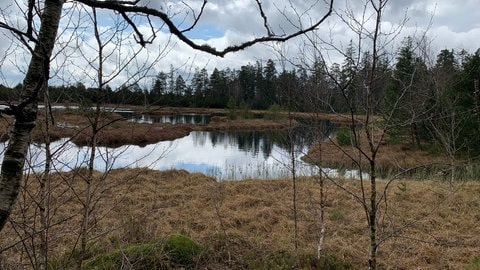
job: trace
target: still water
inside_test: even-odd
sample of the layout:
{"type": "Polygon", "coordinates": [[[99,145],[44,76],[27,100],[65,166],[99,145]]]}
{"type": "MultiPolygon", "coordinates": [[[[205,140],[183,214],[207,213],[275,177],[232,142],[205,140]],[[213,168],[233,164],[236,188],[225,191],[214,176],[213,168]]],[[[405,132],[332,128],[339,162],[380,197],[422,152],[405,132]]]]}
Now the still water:
{"type": "MultiPolygon", "coordinates": [[[[129,145],[116,148],[98,147],[95,163],[95,169],[102,171],[114,168],[137,167],[147,167],[160,170],[173,169],[182,169],[192,172],[200,172],[214,177],[219,180],[236,180],[250,178],[261,178],[265,179],[289,176],[291,163],[290,144],[286,142],[287,132],[273,131],[216,132],[195,131],[188,136],[172,141],[161,142],[143,147],[129,145]]],[[[54,153],[54,165],[56,170],[67,171],[77,167],[86,167],[90,151],[89,147],[79,147],[65,139],[53,142],[51,147],[54,153]]],[[[308,140],[297,135],[295,149],[296,170],[298,174],[310,175],[318,171],[299,159],[306,152],[308,140]]],[[[29,157],[30,168],[37,171],[42,170],[44,165],[45,145],[41,144],[36,144],[31,146],[29,157]]]]}
{"type": "MultiPolygon", "coordinates": [[[[188,136],[179,139],[151,144],[143,147],[128,145],[116,148],[98,147],[95,163],[95,169],[102,171],[117,168],[123,168],[146,167],[159,170],[174,169],[182,169],[192,172],[200,172],[214,177],[218,180],[236,180],[252,178],[270,179],[291,176],[292,160],[292,149],[294,154],[296,175],[309,175],[318,174],[318,169],[304,162],[300,158],[307,152],[308,148],[318,137],[312,129],[305,126],[291,131],[284,130],[266,131],[218,131],[214,132],[200,131],[191,132],[188,136]]],[[[55,170],[68,171],[76,167],[86,167],[90,151],[89,147],[78,147],[66,138],[55,142],[51,145],[54,155],[53,165],[55,170]]],[[[42,171],[45,160],[45,144],[33,144],[29,153],[29,168],[38,171],[42,171]]],[[[185,123],[189,121],[200,122],[208,121],[206,116],[194,116],[191,121],[189,117],[171,120],[185,123]]],[[[327,134],[333,130],[333,125],[326,121],[322,125],[327,134]]],[[[327,171],[332,176],[338,176],[338,172],[333,169],[327,171]]],[[[0,144],[0,158],[3,158],[3,151],[5,144],[0,144]]],[[[346,177],[356,177],[354,172],[346,171],[346,177]]]]}

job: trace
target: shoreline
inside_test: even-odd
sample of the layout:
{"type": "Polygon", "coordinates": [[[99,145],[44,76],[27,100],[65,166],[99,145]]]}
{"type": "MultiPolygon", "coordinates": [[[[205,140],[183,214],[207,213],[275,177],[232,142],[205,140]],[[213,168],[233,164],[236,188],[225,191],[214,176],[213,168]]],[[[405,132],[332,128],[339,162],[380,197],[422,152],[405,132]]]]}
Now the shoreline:
{"type": "MultiPolygon", "coordinates": [[[[147,114],[154,116],[182,114],[183,113],[208,114],[212,116],[211,122],[207,124],[138,123],[130,121],[125,117],[115,112],[102,113],[99,123],[99,131],[97,135],[97,146],[116,147],[124,145],[132,145],[143,146],[163,141],[170,141],[187,136],[193,131],[257,130],[276,130],[288,128],[289,126],[298,124],[295,120],[289,121],[285,112],[277,112],[271,120],[266,116],[273,112],[252,110],[250,114],[264,115],[263,119],[253,118],[246,119],[239,117],[234,120],[227,118],[229,111],[225,109],[172,107],[150,107],[147,111],[144,107],[136,106],[119,106],[110,103],[105,108],[124,110],[130,110],[132,115],[147,114]]],[[[77,109],[55,109],[51,111],[55,121],[49,125],[50,142],[68,137],[78,146],[88,146],[92,137],[91,116],[77,109]]],[[[379,167],[386,168],[407,168],[423,166],[427,167],[433,164],[446,164],[445,158],[439,156],[434,156],[425,151],[410,149],[403,144],[397,143],[382,143],[377,159],[379,167]]],[[[358,156],[358,150],[351,146],[338,146],[334,138],[315,143],[311,146],[304,160],[310,163],[319,164],[325,167],[333,167],[350,169],[359,164],[352,164],[351,156],[358,156]]],[[[291,115],[308,119],[325,119],[338,124],[346,123],[349,116],[333,114],[313,114],[296,112],[291,115]]],[[[45,115],[39,112],[37,125],[32,134],[32,141],[38,143],[44,143],[46,134],[45,115]]],[[[0,141],[8,141],[8,130],[14,120],[4,117],[4,121],[0,122],[0,141]]],[[[362,137],[362,145],[369,145],[362,137]]],[[[367,159],[363,160],[361,165],[366,166],[367,159]]],[[[73,107],[77,105],[68,104],[73,107]]]]}

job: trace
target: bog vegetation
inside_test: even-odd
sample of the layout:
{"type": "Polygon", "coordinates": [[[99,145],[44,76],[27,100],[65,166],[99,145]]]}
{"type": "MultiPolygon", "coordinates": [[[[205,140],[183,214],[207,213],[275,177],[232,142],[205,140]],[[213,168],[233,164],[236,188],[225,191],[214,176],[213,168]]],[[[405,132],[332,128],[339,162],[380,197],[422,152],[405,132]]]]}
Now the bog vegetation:
{"type": "MultiPolygon", "coordinates": [[[[72,168],[72,172],[51,174],[48,182],[39,181],[45,175],[32,172],[26,176],[19,202],[8,227],[2,231],[2,267],[9,268],[44,265],[51,269],[119,269],[123,268],[140,269],[200,268],[219,269],[299,268],[304,269],[361,269],[367,267],[365,258],[369,256],[369,223],[358,203],[365,208],[370,191],[365,191],[364,180],[351,181],[319,175],[291,180],[218,182],[206,176],[179,171],[156,172],[144,169],[118,170],[103,172],[72,168]],[[39,215],[39,202],[51,212],[39,215]],[[48,217],[48,224],[39,227],[41,215],[48,217]],[[49,183],[43,198],[36,193],[49,183]],[[43,265],[41,253],[48,260],[43,265]]],[[[383,191],[376,207],[376,265],[381,268],[479,269],[478,248],[478,213],[480,190],[478,175],[478,92],[473,91],[480,68],[480,51],[473,54],[442,49],[434,66],[415,55],[411,40],[407,39],[393,65],[380,57],[376,70],[383,81],[374,81],[372,108],[375,112],[371,136],[381,138],[375,161],[376,189],[383,191]]],[[[297,70],[277,72],[273,61],[243,67],[239,70],[214,70],[210,76],[203,70],[197,70],[189,86],[173,73],[160,73],[150,89],[106,87],[102,102],[98,101],[95,90],[81,85],[48,87],[50,98],[63,102],[67,110],[55,110],[39,118],[39,124],[32,134],[33,141],[42,142],[68,136],[78,145],[98,146],[140,145],[183,137],[193,130],[256,129],[288,129],[298,123],[294,119],[309,119],[314,126],[318,119],[329,119],[341,125],[334,136],[314,144],[302,159],[316,165],[344,169],[357,169],[369,173],[370,158],[358,158],[370,145],[369,135],[362,133],[367,117],[363,113],[367,100],[358,92],[372,64],[366,52],[359,66],[349,66],[348,57],[344,63],[327,69],[321,61],[315,62],[315,71],[297,70]],[[208,126],[132,123],[117,113],[103,111],[98,105],[108,103],[154,114],[186,112],[221,113],[208,126]],[[328,107],[310,102],[313,94],[327,98],[328,107]],[[63,124],[48,127],[48,116],[63,124]],[[254,111],[263,115],[263,119],[251,119],[254,111]],[[93,129],[92,122],[102,128],[93,129]],[[355,72],[354,78],[346,76],[355,72]]],[[[8,140],[13,119],[6,117],[2,127],[2,140],[8,140]]],[[[0,94],[11,99],[19,93],[20,85],[12,89],[2,86],[0,94]]]]}
{"type": "MultiPolygon", "coordinates": [[[[218,50],[208,45],[199,45],[184,35],[190,28],[182,30],[164,10],[141,6],[138,1],[50,0],[17,4],[25,22],[24,30],[19,18],[7,16],[13,5],[1,10],[0,28],[14,34],[19,47],[25,46],[32,57],[23,83],[14,87],[0,86],[2,105],[1,140],[8,142],[3,158],[0,187],[0,269],[366,269],[479,269],[480,184],[478,180],[480,145],[480,52],[443,49],[432,60],[424,38],[408,37],[396,43],[401,27],[382,33],[382,16],[389,0],[366,0],[363,6],[367,21],[348,8],[339,19],[359,38],[341,46],[324,41],[317,30],[332,13],[333,0],[321,7],[326,12],[305,28],[294,25],[294,33],[274,35],[261,1],[254,3],[266,35],[218,50]],[[97,155],[112,165],[116,157],[107,152],[98,154],[98,146],[140,145],[187,136],[192,130],[224,130],[228,129],[285,129],[290,162],[284,165],[290,170],[291,178],[268,181],[257,179],[221,182],[207,176],[179,170],[155,171],[144,168],[94,170],[97,155]],[[305,58],[296,63],[280,51],[280,61],[266,60],[232,69],[195,69],[189,81],[173,66],[157,74],[149,86],[142,88],[139,83],[161,57],[150,64],[141,64],[137,56],[158,34],[153,19],[168,27],[168,31],[193,49],[219,57],[267,41],[283,42],[298,36],[304,36],[305,58]],[[206,126],[135,123],[105,107],[131,107],[136,113],[219,112],[206,126]],[[69,56],[71,47],[88,66],[82,73],[93,81],[88,87],[79,81],[61,85],[49,85],[48,80],[63,72],[50,72],[50,64],[62,53],[69,56]],[[315,131],[316,140],[301,158],[319,168],[318,174],[307,177],[297,176],[297,152],[294,145],[294,129],[299,118],[307,120],[315,131]],[[90,149],[83,167],[56,172],[56,154],[65,148],[51,149],[51,142],[64,137],[90,149]],[[42,170],[34,170],[27,153],[30,144],[40,142],[44,148],[42,170]],[[107,9],[117,21],[110,31],[103,31],[96,9],[107,9]],[[326,167],[356,171],[356,181],[329,174],[326,167]],[[56,32],[64,30],[61,18],[69,18],[68,27],[75,29],[67,42],[56,38],[56,32]],[[90,48],[96,55],[91,58],[77,46],[87,34],[94,40],[90,48]],[[324,118],[342,125],[335,134],[326,134],[320,124],[324,118]],[[344,57],[337,63],[327,62],[324,46],[344,57]],[[125,72],[133,75],[117,88],[108,85],[125,72]],[[115,58],[114,71],[105,72],[111,57],[115,58]],[[395,52],[386,52],[387,44],[400,44],[395,52]],[[126,44],[133,49],[125,54],[117,54],[126,44]],[[60,111],[50,109],[58,103],[68,109],[60,111]],[[141,46],[133,48],[130,43],[132,35],[141,46]],[[252,119],[254,109],[264,119],[252,119]],[[147,21],[150,27],[136,27],[147,21]],[[65,5],[70,12],[61,15],[65,5]],[[42,99],[44,108],[36,106],[42,99]]],[[[183,9],[193,13],[192,28],[196,26],[207,2],[197,12],[182,0],[183,9]]],[[[302,16],[292,0],[293,13],[302,16]]],[[[15,55],[13,45],[7,53],[15,55]]]]}
{"type": "MultiPolygon", "coordinates": [[[[104,194],[105,198],[92,218],[91,239],[85,255],[74,253],[73,247],[77,239],[82,205],[64,190],[81,189],[81,178],[86,172],[84,168],[70,172],[55,174],[50,182],[55,189],[51,207],[55,212],[50,230],[50,256],[49,269],[73,269],[78,256],[84,256],[86,269],[120,269],[128,266],[134,269],[167,269],[171,268],[206,269],[285,269],[296,265],[300,269],[364,269],[368,248],[364,245],[368,237],[367,227],[362,214],[352,197],[331,184],[326,184],[325,217],[327,232],[322,255],[317,259],[316,244],[320,227],[317,211],[319,183],[316,178],[302,178],[298,180],[299,248],[296,255],[293,246],[293,223],[290,197],[292,190],[291,179],[230,181],[220,182],[200,174],[191,174],[184,171],[154,171],[146,169],[122,169],[112,171],[106,179],[97,171],[93,181],[103,181],[106,186],[114,185],[104,194]]],[[[382,268],[463,269],[478,269],[479,214],[473,210],[479,208],[480,182],[462,182],[452,194],[447,183],[436,180],[420,181],[403,180],[394,184],[387,194],[390,202],[380,227],[383,233],[391,237],[382,247],[379,264],[382,268]]],[[[19,255],[28,250],[33,253],[33,242],[26,241],[3,254],[2,263],[4,269],[14,269],[21,266],[19,255]]],[[[28,204],[28,195],[24,193],[13,219],[16,226],[33,224],[34,208],[28,204]]],[[[11,226],[1,233],[5,243],[15,243],[19,238],[11,226]]],[[[360,189],[360,181],[338,180],[353,189],[360,189]]],[[[26,190],[33,190],[38,184],[32,176],[26,180],[26,190]]]]}

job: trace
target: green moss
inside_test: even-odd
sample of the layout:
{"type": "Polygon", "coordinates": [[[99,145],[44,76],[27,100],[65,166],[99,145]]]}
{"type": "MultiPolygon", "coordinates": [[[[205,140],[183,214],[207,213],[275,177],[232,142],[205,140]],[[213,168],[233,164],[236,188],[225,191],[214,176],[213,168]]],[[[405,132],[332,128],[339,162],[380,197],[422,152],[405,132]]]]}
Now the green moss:
{"type": "Polygon", "coordinates": [[[190,238],[186,236],[180,234],[176,234],[171,236],[167,239],[166,246],[166,250],[171,261],[178,264],[185,266],[191,265],[194,261],[195,257],[199,255],[201,251],[201,247],[194,241],[190,238]]]}
{"type": "Polygon", "coordinates": [[[83,269],[88,270],[104,269],[109,270],[120,269],[124,266],[129,266],[128,269],[168,269],[168,259],[162,243],[150,243],[148,244],[139,244],[131,245],[125,248],[108,253],[100,254],[85,262],[83,269]]]}

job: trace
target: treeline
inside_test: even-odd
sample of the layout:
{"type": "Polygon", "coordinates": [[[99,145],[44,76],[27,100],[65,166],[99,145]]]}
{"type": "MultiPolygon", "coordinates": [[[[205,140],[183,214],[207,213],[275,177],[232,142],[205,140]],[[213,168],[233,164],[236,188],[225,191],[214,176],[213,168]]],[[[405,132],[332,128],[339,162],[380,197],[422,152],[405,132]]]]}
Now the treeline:
{"type": "MultiPolygon", "coordinates": [[[[349,113],[362,114],[368,108],[390,122],[390,136],[410,141],[412,146],[423,148],[426,142],[435,141],[442,145],[441,151],[450,151],[455,153],[480,152],[480,136],[476,136],[480,126],[480,93],[478,86],[480,75],[480,50],[470,53],[464,50],[457,51],[444,49],[440,51],[434,61],[429,61],[417,53],[412,38],[407,38],[393,60],[381,55],[375,59],[367,52],[360,56],[356,55],[354,45],[350,44],[346,51],[344,61],[340,64],[336,63],[328,67],[319,57],[309,66],[304,66],[289,70],[278,70],[273,60],[243,66],[238,69],[215,69],[210,73],[205,69],[197,68],[188,80],[176,73],[172,66],[169,72],[159,72],[148,89],[143,89],[136,84],[113,89],[107,86],[101,92],[94,88],[88,88],[80,83],[68,86],[49,86],[49,97],[52,102],[93,104],[98,101],[119,104],[227,108],[238,107],[256,109],[267,109],[273,105],[297,111],[349,113]],[[374,95],[373,104],[367,104],[366,96],[367,90],[374,95]],[[373,89],[366,89],[366,81],[370,80],[372,75],[374,80],[373,89]]],[[[17,99],[21,88],[21,84],[11,89],[0,85],[0,99],[5,100],[17,99]]]]}

